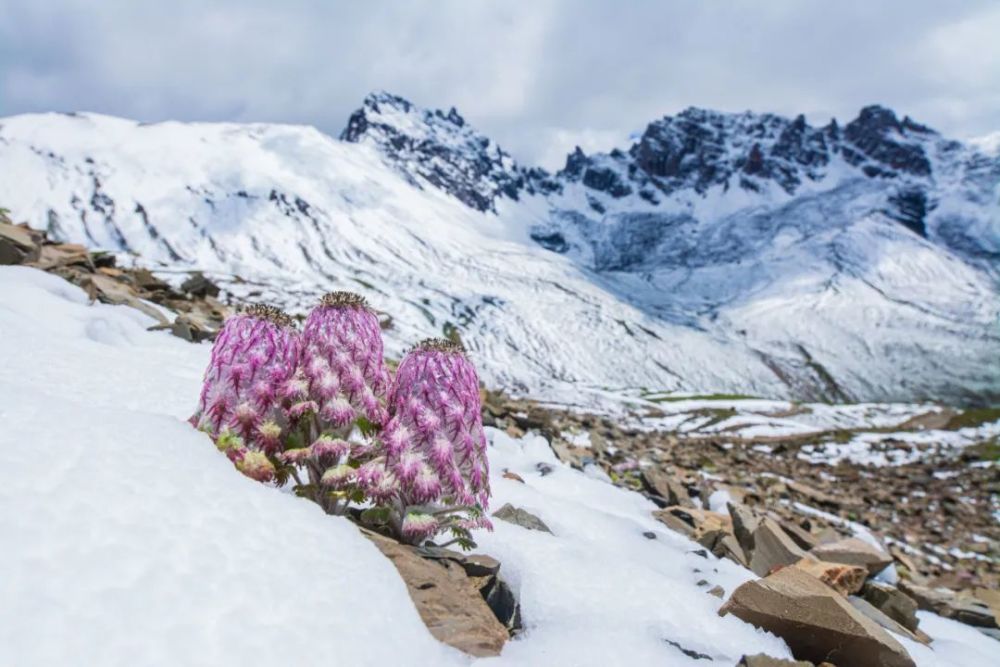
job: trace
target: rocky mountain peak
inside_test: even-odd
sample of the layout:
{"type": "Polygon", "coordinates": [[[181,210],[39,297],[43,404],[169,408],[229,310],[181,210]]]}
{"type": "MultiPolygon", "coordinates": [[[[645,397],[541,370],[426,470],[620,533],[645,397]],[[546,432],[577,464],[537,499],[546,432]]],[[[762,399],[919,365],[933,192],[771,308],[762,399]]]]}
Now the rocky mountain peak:
{"type": "Polygon", "coordinates": [[[496,143],[470,126],[453,106],[447,111],[424,109],[399,96],[382,91],[369,94],[361,106],[350,117],[341,139],[349,142],[373,144],[418,186],[428,183],[447,192],[472,208],[481,211],[495,211],[496,200],[503,195],[516,201],[524,190],[535,192],[535,182],[546,176],[539,170],[524,170],[496,143]]]}
{"type": "Polygon", "coordinates": [[[913,121],[907,116],[901,122],[892,110],[876,105],[863,107],[856,119],[845,125],[844,137],[851,144],[844,153],[850,163],[861,167],[868,176],[891,176],[895,171],[921,176],[930,176],[931,165],[919,140],[935,133],[928,128],[913,121]]]}

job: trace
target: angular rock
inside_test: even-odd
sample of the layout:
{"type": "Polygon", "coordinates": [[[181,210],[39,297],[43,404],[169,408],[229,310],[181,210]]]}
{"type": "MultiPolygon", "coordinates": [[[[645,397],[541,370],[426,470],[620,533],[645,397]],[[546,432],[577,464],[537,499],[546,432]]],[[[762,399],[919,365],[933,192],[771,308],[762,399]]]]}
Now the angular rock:
{"type": "Polygon", "coordinates": [[[819,545],[819,539],[792,521],[787,521],[781,520],[779,524],[789,537],[801,548],[808,551],[819,545]]]}
{"type": "Polygon", "coordinates": [[[862,598],[851,596],[848,599],[852,606],[868,618],[887,630],[921,643],[928,643],[925,637],[919,636],[909,629],[905,627],[862,598]]]}
{"type": "Polygon", "coordinates": [[[182,290],[196,296],[203,297],[207,296],[218,297],[221,291],[219,286],[206,277],[200,272],[195,272],[185,281],[181,285],[182,290]]]}
{"type": "Polygon", "coordinates": [[[85,246],[68,243],[64,244],[50,244],[41,246],[40,255],[33,265],[42,270],[50,270],[57,267],[64,267],[77,265],[90,267],[91,263],[89,252],[85,246]]]}
{"type": "Polygon", "coordinates": [[[493,517],[522,527],[531,530],[546,532],[552,535],[552,531],[549,528],[541,519],[527,511],[507,503],[498,510],[492,514],[493,517]]]}
{"type": "Polygon", "coordinates": [[[995,629],[1000,628],[997,619],[989,605],[985,601],[972,597],[964,597],[946,589],[934,589],[913,584],[904,580],[899,582],[899,588],[907,595],[914,599],[921,610],[932,611],[940,615],[978,628],[995,629]]]}
{"type": "Polygon", "coordinates": [[[504,626],[511,635],[522,629],[522,623],[520,606],[515,596],[507,583],[498,576],[492,576],[479,579],[482,583],[480,593],[497,620],[504,626]]]}
{"type": "Polygon", "coordinates": [[[872,574],[877,573],[892,563],[892,556],[857,538],[848,538],[827,544],[822,544],[812,549],[810,553],[819,559],[833,563],[840,563],[865,567],[872,574]]]}
{"type": "Polygon", "coordinates": [[[754,655],[744,655],[735,667],[814,667],[813,662],[774,658],[765,654],[756,654],[754,655]]]}
{"type": "Polygon", "coordinates": [[[831,509],[852,508],[856,508],[860,507],[860,503],[856,501],[846,501],[808,485],[800,482],[791,481],[786,483],[788,491],[808,501],[812,504],[819,505],[831,509]]]}
{"type": "Polygon", "coordinates": [[[973,596],[987,605],[993,613],[999,628],[1000,626],[1000,591],[994,589],[978,588],[973,590],[973,596]]]}
{"type": "Polygon", "coordinates": [[[894,586],[872,581],[866,584],[862,590],[861,595],[866,601],[886,615],[912,632],[916,631],[919,621],[916,615],[918,608],[917,602],[894,586]]]}
{"type": "Polygon", "coordinates": [[[643,482],[648,490],[664,499],[669,506],[695,507],[685,487],[673,476],[659,468],[646,468],[641,473],[643,482]]]}
{"type": "Polygon", "coordinates": [[[745,554],[733,534],[725,529],[717,529],[705,533],[698,537],[696,541],[700,544],[708,549],[716,556],[720,558],[727,558],[744,567],[748,567],[748,562],[745,554]]]}
{"type": "Polygon", "coordinates": [[[750,569],[759,576],[766,576],[776,568],[793,564],[806,556],[805,552],[795,544],[776,522],[769,518],[764,518],[753,533],[754,548],[750,560],[750,569]]]}
{"type": "Polygon", "coordinates": [[[728,503],[727,508],[731,517],[733,526],[733,533],[744,552],[749,559],[754,549],[754,542],[753,535],[760,523],[760,519],[755,515],[751,509],[742,504],[728,503]]]}
{"type": "Polygon", "coordinates": [[[830,563],[808,556],[796,562],[794,566],[812,575],[842,595],[846,596],[854,594],[860,591],[864,585],[868,575],[867,570],[860,566],[830,563]]]}
{"type": "Polygon", "coordinates": [[[783,638],[797,659],[818,662],[829,661],[835,664],[856,667],[914,667],[914,663],[904,648],[883,629],[859,612],[844,598],[812,576],[795,567],[785,567],[763,579],[746,583],[736,589],[719,611],[720,615],[732,614],[743,620],[783,638]]]}
{"type": "Polygon", "coordinates": [[[410,596],[421,618],[435,638],[472,656],[483,657],[499,655],[509,636],[508,630],[500,622],[475,584],[460,565],[448,559],[430,559],[422,557],[416,548],[401,544],[369,531],[362,531],[395,566],[406,585],[410,596]]]}
{"type": "Polygon", "coordinates": [[[129,286],[108,276],[94,273],[88,276],[81,285],[88,294],[92,300],[99,300],[104,303],[115,305],[126,305],[142,312],[155,320],[162,325],[170,324],[160,310],[142,301],[129,286]]]}
{"type": "Polygon", "coordinates": [[[37,261],[39,256],[41,239],[39,235],[26,227],[15,225],[0,223],[0,265],[12,265],[37,261]]]}

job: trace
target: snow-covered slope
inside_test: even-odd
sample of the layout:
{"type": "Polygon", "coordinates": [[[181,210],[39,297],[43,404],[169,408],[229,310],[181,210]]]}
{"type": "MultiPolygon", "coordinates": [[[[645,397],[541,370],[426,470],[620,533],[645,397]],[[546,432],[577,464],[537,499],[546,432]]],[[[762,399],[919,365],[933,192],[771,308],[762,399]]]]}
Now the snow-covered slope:
{"type": "Polygon", "coordinates": [[[351,117],[340,141],[303,126],[139,123],[92,114],[19,116],[0,120],[0,205],[58,238],[140,254],[143,260],[243,277],[231,290],[301,308],[328,288],[359,290],[394,319],[387,336],[395,354],[419,337],[456,331],[473,351],[489,383],[543,396],[561,386],[726,392],[803,399],[985,399],[1000,397],[998,262],[1000,258],[1000,162],[875,107],[847,126],[814,129],[799,119],[692,111],[653,123],[632,150],[588,157],[577,151],[558,175],[522,167],[454,112],[428,112],[389,94],[374,94],[351,117]]]}
{"type": "MultiPolygon", "coordinates": [[[[184,421],[196,401],[209,349],[144,329],[152,320],[124,306],[88,305],[84,292],[55,276],[22,267],[0,267],[0,340],[14,351],[0,368],[0,464],[8,474],[0,489],[0,665],[323,665],[462,665],[472,661],[435,641],[425,629],[392,565],[345,518],[326,516],[315,504],[240,476],[206,437],[184,421]]],[[[711,656],[717,664],[734,664],[744,652],[788,657],[785,643],[734,618],[716,615],[721,602],[696,584],[703,578],[730,591],[754,575],[731,562],[693,553],[699,547],[653,520],[650,500],[562,465],[538,435],[516,440],[489,428],[494,507],[510,502],[539,515],[555,534],[531,531],[497,520],[496,533],[476,535],[482,551],[501,559],[503,573],[520,599],[526,630],[497,657],[480,662],[499,665],[698,665],[673,644],[711,656]],[[545,461],[554,471],[542,477],[535,465],[545,461]],[[503,477],[504,468],[521,475],[524,483],[503,477]]],[[[971,628],[924,613],[920,625],[936,640],[930,649],[899,637],[919,665],[967,666],[995,664],[995,642],[971,628]]]]}

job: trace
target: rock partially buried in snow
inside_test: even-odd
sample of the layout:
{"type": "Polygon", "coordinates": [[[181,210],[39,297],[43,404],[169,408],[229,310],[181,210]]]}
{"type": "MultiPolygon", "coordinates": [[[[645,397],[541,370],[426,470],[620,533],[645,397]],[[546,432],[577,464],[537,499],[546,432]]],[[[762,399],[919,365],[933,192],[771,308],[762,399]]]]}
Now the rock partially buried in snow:
{"type": "Polygon", "coordinates": [[[408,546],[369,531],[362,531],[395,566],[406,585],[411,598],[422,620],[435,638],[472,656],[483,657],[498,656],[509,637],[508,629],[501,624],[476,585],[476,579],[469,576],[462,565],[444,557],[429,558],[422,556],[417,548],[408,546]]]}
{"type": "Polygon", "coordinates": [[[918,608],[917,602],[896,587],[872,581],[865,585],[860,595],[873,606],[912,632],[917,630],[919,621],[916,615],[918,608]]]}
{"type": "Polygon", "coordinates": [[[817,546],[809,552],[819,559],[827,562],[863,566],[872,574],[878,573],[893,562],[891,556],[859,538],[848,538],[842,540],[817,546]]]}
{"type": "Polygon", "coordinates": [[[646,488],[657,498],[661,499],[658,504],[688,507],[695,507],[688,492],[678,479],[661,469],[657,468],[651,468],[641,471],[642,480],[646,488]]]}
{"type": "Polygon", "coordinates": [[[491,515],[495,518],[520,526],[529,530],[534,530],[553,534],[549,528],[541,519],[527,511],[507,503],[491,515]]]}
{"type": "Polygon", "coordinates": [[[749,655],[744,655],[735,667],[814,667],[813,663],[807,661],[791,660],[775,658],[764,654],[749,655]]]}
{"type": "Polygon", "coordinates": [[[929,639],[925,635],[913,632],[894,620],[862,598],[852,596],[847,599],[853,607],[868,618],[887,630],[903,636],[920,643],[929,644],[929,639]]]}
{"type": "Polygon", "coordinates": [[[812,576],[794,567],[786,567],[763,579],[745,583],[737,589],[719,611],[720,615],[732,614],[756,627],[769,631],[785,640],[796,658],[817,662],[830,661],[835,664],[856,667],[916,667],[903,647],[884,630],[855,609],[841,596],[812,576]]]}
{"type": "Polygon", "coordinates": [[[940,615],[978,628],[993,629],[998,629],[997,618],[987,602],[980,599],[958,595],[946,589],[934,589],[913,584],[905,581],[900,581],[900,588],[903,592],[913,598],[921,610],[930,611],[940,615]]]}

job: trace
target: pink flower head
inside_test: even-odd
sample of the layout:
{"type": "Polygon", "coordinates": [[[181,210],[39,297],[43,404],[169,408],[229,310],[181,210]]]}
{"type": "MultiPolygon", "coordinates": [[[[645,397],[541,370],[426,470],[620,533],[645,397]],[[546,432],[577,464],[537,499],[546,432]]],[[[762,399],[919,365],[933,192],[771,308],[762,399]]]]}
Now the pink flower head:
{"type": "Polygon", "coordinates": [[[342,464],[328,469],[324,473],[320,481],[323,485],[331,487],[335,489],[340,489],[348,486],[354,482],[357,471],[349,465],[342,464]]]}
{"type": "Polygon", "coordinates": [[[193,418],[198,428],[207,432],[215,439],[227,428],[241,436],[249,449],[274,451],[276,440],[282,439],[271,429],[264,429],[263,425],[284,424],[284,418],[279,411],[279,391],[294,377],[300,356],[300,341],[291,319],[279,310],[268,306],[254,305],[227,320],[214,343],[208,368],[205,373],[198,411],[193,418]]]}
{"type": "Polygon", "coordinates": [[[378,317],[361,296],[347,292],[334,292],[324,296],[307,318],[303,332],[304,374],[309,383],[311,397],[320,403],[320,417],[335,427],[342,428],[352,424],[358,414],[374,424],[383,425],[387,418],[382,404],[388,384],[388,374],[383,357],[383,344],[378,317]]]}
{"type": "Polygon", "coordinates": [[[337,439],[327,435],[322,435],[312,443],[309,449],[312,457],[318,460],[324,457],[330,457],[338,460],[350,452],[350,443],[341,439],[337,439]]]}
{"type": "Polygon", "coordinates": [[[414,544],[418,544],[429,538],[433,537],[438,531],[440,527],[438,521],[434,516],[424,513],[411,511],[407,513],[403,520],[401,532],[404,539],[408,542],[414,544]]]}
{"type": "Polygon", "coordinates": [[[459,344],[439,339],[423,341],[408,353],[400,365],[389,398],[390,419],[382,442],[392,465],[401,465],[412,454],[420,454],[420,460],[428,464],[439,486],[438,493],[432,498],[426,498],[430,483],[430,476],[404,476],[397,470],[404,501],[428,502],[446,497],[456,504],[471,504],[479,501],[485,510],[490,493],[485,439],[481,419],[481,404],[478,375],[459,344]],[[423,487],[419,489],[415,486],[417,478],[422,479],[423,487]]]}
{"type": "Polygon", "coordinates": [[[262,452],[254,451],[247,451],[235,464],[238,470],[248,477],[261,482],[267,482],[273,480],[276,471],[274,466],[268,458],[262,452]]]}

